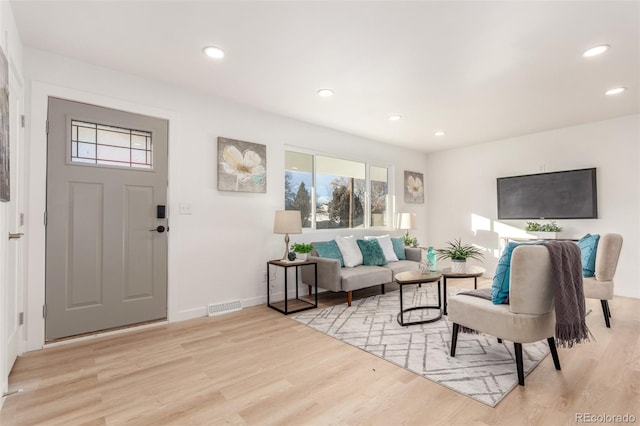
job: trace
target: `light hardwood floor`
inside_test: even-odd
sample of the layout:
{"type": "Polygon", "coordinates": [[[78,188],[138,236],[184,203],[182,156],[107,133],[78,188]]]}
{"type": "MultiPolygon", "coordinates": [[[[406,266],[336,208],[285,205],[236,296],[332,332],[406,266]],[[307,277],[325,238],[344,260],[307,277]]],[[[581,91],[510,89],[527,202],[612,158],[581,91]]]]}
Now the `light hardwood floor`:
{"type": "MultiPolygon", "coordinates": [[[[405,425],[556,425],[576,423],[576,413],[619,415],[630,414],[640,421],[640,299],[616,298],[611,302],[612,328],[606,329],[598,301],[587,300],[587,308],[594,310],[586,319],[597,341],[569,349],[558,349],[563,371],[557,372],[549,355],[526,379],[526,387],[517,387],[495,408],[491,408],[353,347],[311,329],[265,306],[259,306],[212,318],[202,318],[28,353],[19,358],[10,377],[10,390],[24,389],[22,393],[8,397],[0,414],[0,425],[60,424],[67,425],[88,424],[182,425],[197,424],[311,425],[341,424],[405,425]]],[[[345,295],[324,294],[319,298],[322,306],[345,302],[345,295]]],[[[365,291],[354,293],[354,299],[367,296],[365,291]]]]}

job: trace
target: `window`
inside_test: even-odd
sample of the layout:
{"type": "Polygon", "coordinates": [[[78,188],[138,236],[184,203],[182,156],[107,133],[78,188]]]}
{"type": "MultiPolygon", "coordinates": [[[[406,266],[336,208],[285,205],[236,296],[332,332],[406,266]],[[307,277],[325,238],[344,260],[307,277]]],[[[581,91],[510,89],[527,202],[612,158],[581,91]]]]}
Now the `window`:
{"type": "Polygon", "coordinates": [[[313,186],[313,155],[289,151],[285,151],[285,210],[301,210],[302,227],[306,228],[311,227],[312,211],[311,195],[313,186]]]}
{"type": "Polygon", "coordinates": [[[303,227],[319,229],[352,228],[361,228],[373,226],[387,226],[389,209],[388,182],[388,167],[370,166],[367,163],[292,151],[285,151],[285,210],[301,210],[303,227]]]}
{"type": "Polygon", "coordinates": [[[131,168],[143,168],[150,169],[152,165],[151,132],[147,132],[73,120],[71,120],[71,162],[115,166],[131,168]]]}
{"type": "Polygon", "coordinates": [[[370,167],[371,199],[371,226],[387,226],[388,186],[388,169],[383,167],[372,166],[370,167]]]}

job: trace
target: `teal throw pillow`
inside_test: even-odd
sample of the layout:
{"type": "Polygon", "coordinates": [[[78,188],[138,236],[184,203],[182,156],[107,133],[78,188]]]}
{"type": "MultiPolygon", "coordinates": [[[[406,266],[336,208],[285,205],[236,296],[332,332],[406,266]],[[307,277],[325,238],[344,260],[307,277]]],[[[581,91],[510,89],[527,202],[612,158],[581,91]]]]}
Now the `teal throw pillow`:
{"type": "Polygon", "coordinates": [[[600,235],[598,234],[593,235],[587,234],[579,240],[577,244],[581,251],[582,267],[582,272],[584,277],[593,277],[595,274],[595,266],[597,250],[597,246],[599,241],[600,235]]]}
{"type": "Polygon", "coordinates": [[[377,239],[366,240],[358,239],[357,242],[363,257],[363,265],[378,266],[385,265],[387,262],[382,249],[377,240],[377,239]]]}
{"type": "Polygon", "coordinates": [[[495,273],[492,285],[492,290],[491,292],[493,304],[503,304],[508,303],[510,276],[510,266],[512,253],[515,248],[521,245],[526,245],[539,244],[541,241],[530,243],[521,243],[510,241],[507,244],[498,262],[495,273]]]}
{"type": "Polygon", "coordinates": [[[406,260],[405,248],[404,247],[404,241],[403,237],[392,237],[391,239],[394,251],[399,261],[400,260],[406,260]]]}
{"type": "Polygon", "coordinates": [[[340,262],[340,266],[344,268],[344,260],[341,252],[335,240],[329,240],[331,241],[319,242],[315,242],[312,244],[316,251],[319,257],[324,258],[338,259],[340,262]]]}

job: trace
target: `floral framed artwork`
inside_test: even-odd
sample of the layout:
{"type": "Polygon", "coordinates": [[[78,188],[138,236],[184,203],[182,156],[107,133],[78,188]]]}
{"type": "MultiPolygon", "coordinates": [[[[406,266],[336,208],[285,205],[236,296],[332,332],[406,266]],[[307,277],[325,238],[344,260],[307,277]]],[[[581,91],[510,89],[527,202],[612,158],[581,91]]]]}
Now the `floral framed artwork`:
{"type": "Polygon", "coordinates": [[[405,203],[424,204],[424,198],[423,173],[404,171],[404,195],[405,203]]]}
{"type": "Polygon", "coordinates": [[[223,191],[241,192],[262,193],[266,193],[266,145],[220,137],[218,137],[218,147],[217,151],[218,163],[218,190],[223,191]]]}

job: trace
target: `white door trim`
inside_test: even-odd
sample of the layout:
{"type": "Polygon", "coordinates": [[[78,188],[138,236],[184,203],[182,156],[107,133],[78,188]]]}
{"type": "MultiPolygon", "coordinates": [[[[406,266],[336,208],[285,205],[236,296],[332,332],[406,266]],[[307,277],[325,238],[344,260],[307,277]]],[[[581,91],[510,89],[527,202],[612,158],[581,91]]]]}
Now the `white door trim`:
{"type": "MultiPolygon", "coordinates": [[[[172,201],[177,199],[170,183],[173,170],[179,168],[174,162],[178,157],[172,154],[174,141],[178,140],[177,136],[182,117],[177,112],[139,104],[94,93],[87,92],[37,81],[31,83],[30,112],[27,116],[29,125],[25,155],[28,159],[28,185],[26,197],[28,201],[28,210],[25,235],[28,249],[27,260],[27,303],[26,310],[27,342],[27,351],[44,348],[44,319],[42,315],[42,309],[45,299],[45,238],[44,215],[46,208],[46,171],[47,157],[45,128],[47,117],[48,100],[50,96],[158,117],[169,120],[169,180],[168,195],[169,217],[172,211],[172,201]]],[[[167,318],[169,322],[173,322],[175,314],[172,281],[172,271],[176,270],[172,258],[174,240],[168,235],[168,309],[167,318]]]]}

